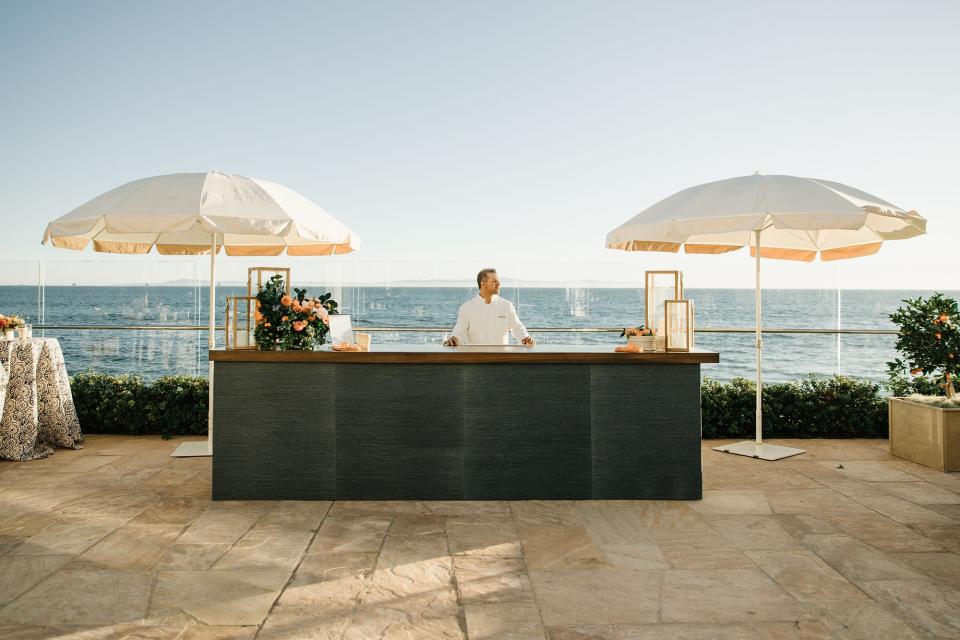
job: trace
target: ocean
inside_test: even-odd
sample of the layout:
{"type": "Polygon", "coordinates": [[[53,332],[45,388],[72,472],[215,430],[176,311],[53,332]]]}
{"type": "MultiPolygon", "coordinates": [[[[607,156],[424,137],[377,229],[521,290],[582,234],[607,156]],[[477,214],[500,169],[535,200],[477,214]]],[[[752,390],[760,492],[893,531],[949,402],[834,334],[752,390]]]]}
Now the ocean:
{"type": "MultiPolygon", "coordinates": [[[[200,286],[61,286],[0,286],[0,313],[21,315],[34,324],[59,325],[207,325],[207,287],[200,286]]],[[[48,329],[42,334],[60,339],[69,373],[92,371],[114,374],[132,373],[150,379],[169,374],[207,375],[206,331],[48,329]]],[[[764,336],[764,379],[771,382],[792,380],[806,376],[842,374],[877,381],[886,379],[886,363],[895,356],[893,335],[835,335],[771,334],[764,336]]],[[[929,295],[931,291],[800,289],[773,289],[763,291],[763,325],[770,328],[893,329],[888,317],[904,298],[929,295]]],[[[643,290],[634,288],[522,287],[504,289],[501,294],[516,305],[521,319],[529,328],[560,328],[618,327],[643,323],[643,290]]],[[[341,305],[341,313],[350,313],[355,327],[453,327],[459,305],[477,291],[467,287],[329,287],[307,286],[310,295],[331,291],[341,305]]],[[[697,327],[754,327],[754,294],[752,289],[686,289],[686,296],[696,302],[697,327]]],[[[698,333],[695,346],[720,352],[720,364],[703,366],[703,376],[721,380],[754,376],[753,334],[698,333]]],[[[614,333],[533,333],[540,344],[609,344],[611,348],[623,340],[614,333]]],[[[373,333],[374,344],[417,343],[440,343],[443,332],[373,333]]],[[[226,295],[245,295],[244,287],[217,287],[217,327],[221,327],[226,295]]],[[[218,345],[223,343],[222,329],[217,336],[218,345]]],[[[956,298],[958,291],[944,292],[956,298]]]]}

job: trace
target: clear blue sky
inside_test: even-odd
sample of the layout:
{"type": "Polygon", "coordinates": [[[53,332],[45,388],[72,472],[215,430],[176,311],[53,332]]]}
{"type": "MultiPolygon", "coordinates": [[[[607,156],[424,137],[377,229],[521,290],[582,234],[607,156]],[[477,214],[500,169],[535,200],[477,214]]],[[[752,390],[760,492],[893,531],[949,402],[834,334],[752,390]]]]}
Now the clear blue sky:
{"type": "Polygon", "coordinates": [[[772,286],[956,287],[960,189],[960,2],[530,2],[61,2],[0,0],[0,260],[98,258],[39,245],[45,223],[124,181],[162,173],[216,169],[275,180],[305,194],[360,233],[367,244],[354,260],[454,261],[469,272],[487,264],[523,264],[570,259],[589,277],[591,261],[623,260],[625,272],[655,267],[685,269],[692,286],[752,285],[752,265],[745,252],[715,258],[613,252],[602,249],[605,233],[642,209],[685,186],[757,171],[837,179],[927,216],[930,236],[886,245],[878,256],[834,266],[769,263],[772,286]]]}

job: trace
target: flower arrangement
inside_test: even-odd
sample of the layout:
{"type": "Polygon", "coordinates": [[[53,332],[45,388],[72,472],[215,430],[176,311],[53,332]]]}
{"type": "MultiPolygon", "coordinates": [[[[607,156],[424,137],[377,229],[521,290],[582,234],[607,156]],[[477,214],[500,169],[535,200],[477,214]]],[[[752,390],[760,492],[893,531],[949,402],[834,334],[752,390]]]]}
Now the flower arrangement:
{"type": "Polygon", "coordinates": [[[954,383],[960,373],[960,315],[957,301],[937,293],[929,298],[905,299],[905,305],[889,316],[898,327],[896,348],[906,359],[897,358],[887,364],[891,388],[904,388],[910,391],[917,391],[938,385],[949,399],[955,396],[954,383]],[[933,385],[927,376],[933,375],[933,385]],[[906,370],[913,378],[907,379],[906,370]]]}
{"type": "Polygon", "coordinates": [[[5,316],[0,313],[0,332],[7,330],[11,330],[25,327],[25,323],[24,319],[17,315],[5,316]]]}
{"type": "Polygon", "coordinates": [[[255,314],[254,338],[259,350],[287,349],[310,350],[325,342],[329,329],[329,315],[338,313],[338,303],[331,299],[331,294],[327,293],[317,298],[307,298],[305,289],[293,289],[296,295],[292,297],[286,293],[283,276],[278,274],[270,278],[257,296],[257,310],[255,314]]]}
{"type": "Polygon", "coordinates": [[[651,329],[645,328],[642,324],[638,327],[624,327],[619,337],[623,337],[652,336],[656,335],[655,329],[651,329]]]}

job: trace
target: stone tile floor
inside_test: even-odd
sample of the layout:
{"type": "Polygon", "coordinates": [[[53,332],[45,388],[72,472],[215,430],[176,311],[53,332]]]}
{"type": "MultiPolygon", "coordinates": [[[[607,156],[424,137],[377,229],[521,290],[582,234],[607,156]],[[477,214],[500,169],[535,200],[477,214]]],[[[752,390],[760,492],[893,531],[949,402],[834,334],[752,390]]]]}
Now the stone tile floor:
{"type": "Polygon", "coordinates": [[[715,452],[703,444],[704,497],[703,501],[474,502],[210,502],[211,459],[173,459],[168,456],[178,443],[153,437],[90,436],[83,451],[58,450],[52,458],[26,463],[0,462],[0,639],[46,638],[228,638],[295,639],[446,638],[541,640],[683,639],[960,638],[960,474],[943,474],[889,456],[885,440],[779,442],[809,449],[805,455],[772,464],[715,452]]]}

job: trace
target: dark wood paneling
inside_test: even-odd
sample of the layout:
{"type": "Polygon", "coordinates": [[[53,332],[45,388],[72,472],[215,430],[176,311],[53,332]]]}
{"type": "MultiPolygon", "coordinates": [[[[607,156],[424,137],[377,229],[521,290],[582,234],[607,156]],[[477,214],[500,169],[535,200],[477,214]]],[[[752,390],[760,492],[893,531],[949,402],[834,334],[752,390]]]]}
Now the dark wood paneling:
{"type": "Polygon", "coordinates": [[[462,367],[454,365],[420,366],[355,365],[337,368],[336,394],[338,411],[337,440],[337,496],[341,499],[459,499],[463,496],[463,416],[462,367]]]}
{"type": "Polygon", "coordinates": [[[589,366],[546,365],[535,367],[510,365],[464,366],[464,478],[466,499],[590,499],[591,483],[589,366]]]}
{"type": "Polygon", "coordinates": [[[232,363],[214,367],[214,418],[213,499],[331,499],[335,497],[336,427],[336,410],[334,404],[335,368],[305,364],[251,363],[232,363]]]}
{"type": "Polygon", "coordinates": [[[591,369],[592,476],[594,499],[698,499],[702,497],[700,442],[700,378],[698,365],[671,366],[657,365],[629,368],[594,365],[591,369]]]}

